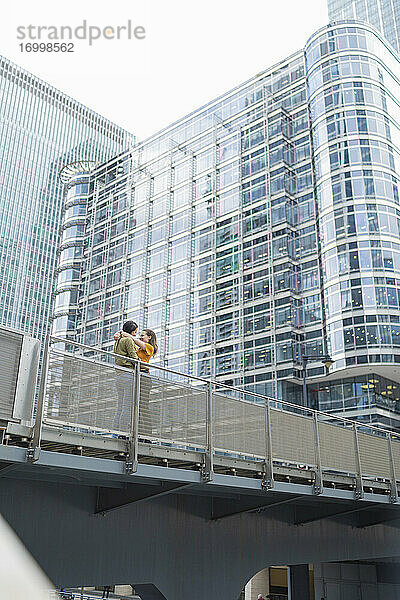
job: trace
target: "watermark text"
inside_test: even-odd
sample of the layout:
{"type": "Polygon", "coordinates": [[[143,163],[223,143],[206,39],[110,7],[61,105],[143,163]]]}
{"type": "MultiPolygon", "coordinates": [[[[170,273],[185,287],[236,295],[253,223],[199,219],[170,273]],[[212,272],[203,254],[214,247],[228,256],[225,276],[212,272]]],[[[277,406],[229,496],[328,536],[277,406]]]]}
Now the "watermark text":
{"type": "Polygon", "coordinates": [[[89,24],[86,19],[79,26],[62,25],[36,25],[30,24],[17,27],[17,39],[27,42],[34,41],[45,41],[52,42],[69,41],[73,42],[78,40],[86,41],[91,47],[97,40],[144,40],[146,37],[146,28],[142,25],[134,25],[130,19],[123,25],[109,25],[101,26],[89,24]]]}

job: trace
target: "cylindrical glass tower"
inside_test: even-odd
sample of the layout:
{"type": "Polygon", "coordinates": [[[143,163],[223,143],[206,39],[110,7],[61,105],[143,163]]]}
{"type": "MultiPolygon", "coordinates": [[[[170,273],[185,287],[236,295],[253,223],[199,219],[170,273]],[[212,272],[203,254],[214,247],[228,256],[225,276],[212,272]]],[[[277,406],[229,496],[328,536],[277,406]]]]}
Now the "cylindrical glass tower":
{"type": "Polygon", "coordinates": [[[373,405],[385,411],[396,411],[400,399],[400,348],[400,206],[399,202],[400,150],[400,62],[391,47],[368,25],[344,23],[326,27],[311,38],[306,47],[307,79],[311,119],[320,239],[320,250],[326,331],[329,351],[334,361],[329,379],[319,386],[319,407],[326,410],[339,410],[360,418],[364,409],[366,421],[373,405]]]}
{"type": "Polygon", "coordinates": [[[90,192],[90,172],[96,163],[88,162],[79,162],[64,167],[60,174],[61,181],[65,184],[65,191],[60,238],[60,245],[58,251],[58,264],[55,276],[55,303],[53,317],[52,335],[64,338],[74,337],[78,314],[78,298],[82,275],[82,264],[85,233],[87,198],[90,192]]]}

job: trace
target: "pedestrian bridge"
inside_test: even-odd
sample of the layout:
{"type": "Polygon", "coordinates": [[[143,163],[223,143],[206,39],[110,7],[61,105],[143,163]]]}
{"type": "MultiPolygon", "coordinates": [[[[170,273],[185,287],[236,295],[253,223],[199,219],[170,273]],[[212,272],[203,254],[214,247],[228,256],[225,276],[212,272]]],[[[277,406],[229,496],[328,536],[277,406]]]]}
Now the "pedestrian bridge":
{"type": "Polygon", "coordinates": [[[46,342],[38,403],[33,409],[38,342],[11,330],[0,330],[2,354],[0,368],[2,442],[0,446],[0,509],[56,584],[64,586],[119,583],[155,584],[169,600],[212,597],[235,599],[253,573],[269,565],[392,557],[400,555],[399,520],[400,436],[395,433],[206,380],[150,364],[150,373],[143,372],[134,360],[132,370],[114,366],[113,354],[50,336],[46,342]]]}

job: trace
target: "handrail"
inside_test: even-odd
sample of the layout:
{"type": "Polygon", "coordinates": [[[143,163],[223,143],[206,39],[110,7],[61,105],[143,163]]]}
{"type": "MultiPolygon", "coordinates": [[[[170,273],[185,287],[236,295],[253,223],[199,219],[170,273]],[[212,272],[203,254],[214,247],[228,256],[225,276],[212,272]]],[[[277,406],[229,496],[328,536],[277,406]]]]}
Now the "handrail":
{"type": "MultiPolygon", "coordinates": [[[[213,379],[207,379],[173,370],[165,367],[144,362],[146,367],[158,370],[201,382],[206,386],[212,385],[258,398],[264,401],[270,401],[297,410],[301,410],[309,412],[311,416],[320,415],[330,420],[340,421],[342,423],[346,423],[353,428],[355,424],[359,428],[365,427],[381,435],[385,433],[400,440],[400,435],[393,431],[370,424],[358,423],[360,422],[315,409],[292,403],[283,400],[270,397],[254,392],[228,385],[213,379]]],[[[98,348],[55,336],[49,336],[49,342],[54,341],[78,347],[93,352],[99,353],[114,358],[121,358],[121,355],[98,348]]],[[[139,360],[124,356],[123,358],[134,364],[143,362],[139,360]]],[[[237,400],[242,402],[244,400],[237,400]]]]}
{"type": "Polygon", "coordinates": [[[274,461],[295,464],[301,469],[305,467],[313,472],[310,482],[316,495],[324,494],[325,473],[330,472],[344,474],[352,479],[355,500],[361,500],[371,478],[388,482],[388,502],[397,504],[399,500],[397,473],[400,469],[400,446],[391,442],[400,440],[399,434],[355,421],[218,382],[159,366],[146,364],[146,374],[140,371],[141,360],[125,357],[134,368],[119,367],[114,361],[122,357],[118,354],[55,336],[47,336],[43,376],[31,445],[27,452],[27,461],[36,462],[40,456],[42,425],[84,428],[97,435],[107,434],[116,437],[121,431],[125,440],[125,470],[127,474],[135,474],[139,466],[139,443],[154,443],[200,451],[200,475],[202,483],[210,483],[214,477],[214,463],[219,454],[256,462],[261,471],[260,488],[267,491],[275,486],[274,461]],[[147,374],[149,367],[160,373],[151,379],[147,374]],[[246,395],[263,400],[253,403],[246,395]],[[117,374],[118,370],[126,373],[122,379],[117,374]],[[231,390],[236,393],[233,397],[223,390],[231,390]],[[338,450],[337,443],[343,445],[344,453],[338,450]],[[196,386],[191,381],[203,384],[196,386]],[[150,391],[155,386],[150,398],[150,391]]]}

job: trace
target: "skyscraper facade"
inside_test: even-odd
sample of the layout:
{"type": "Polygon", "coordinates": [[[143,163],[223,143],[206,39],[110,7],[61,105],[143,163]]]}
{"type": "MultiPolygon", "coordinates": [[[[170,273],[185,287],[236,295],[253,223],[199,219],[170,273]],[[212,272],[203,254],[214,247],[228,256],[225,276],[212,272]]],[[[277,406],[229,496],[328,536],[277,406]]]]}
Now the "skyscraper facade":
{"type": "Polygon", "coordinates": [[[332,21],[337,21],[345,19],[353,19],[368,22],[381,32],[397,52],[400,52],[400,3],[396,0],[328,0],[329,19],[332,21]]]}
{"type": "Polygon", "coordinates": [[[62,205],[62,185],[59,178],[59,171],[65,163],[88,159],[101,162],[128,148],[133,142],[133,136],[113,123],[4,58],[0,57],[0,301],[0,324],[22,330],[38,337],[43,337],[47,330],[52,310],[53,279],[62,205]]]}
{"type": "Polygon", "coordinates": [[[106,163],[64,170],[65,192],[53,329],[55,334],[111,349],[113,334],[127,318],[156,330],[160,344],[159,360],[167,366],[301,404],[302,400],[302,357],[307,356],[308,404],[380,424],[396,426],[400,420],[400,243],[399,157],[400,139],[400,61],[391,47],[369,25],[341,24],[320,29],[300,51],[106,163]],[[328,374],[320,358],[329,353],[334,361],[328,374]],[[72,292],[66,281],[76,280],[72,292]]]}

